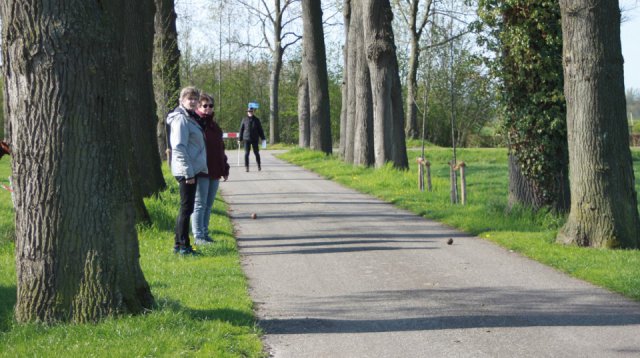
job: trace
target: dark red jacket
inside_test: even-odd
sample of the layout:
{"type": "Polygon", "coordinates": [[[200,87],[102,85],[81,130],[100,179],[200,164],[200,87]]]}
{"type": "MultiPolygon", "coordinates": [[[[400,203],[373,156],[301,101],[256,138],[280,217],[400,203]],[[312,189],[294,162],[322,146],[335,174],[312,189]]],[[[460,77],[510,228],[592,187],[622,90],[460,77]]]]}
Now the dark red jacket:
{"type": "Polygon", "coordinates": [[[223,139],[223,134],[222,130],[217,123],[213,120],[212,116],[205,116],[198,111],[196,112],[200,117],[199,123],[204,130],[207,158],[208,174],[199,174],[202,175],[206,175],[213,179],[220,179],[221,177],[228,176],[230,167],[227,162],[227,157],[225,153],[223,139]]]}

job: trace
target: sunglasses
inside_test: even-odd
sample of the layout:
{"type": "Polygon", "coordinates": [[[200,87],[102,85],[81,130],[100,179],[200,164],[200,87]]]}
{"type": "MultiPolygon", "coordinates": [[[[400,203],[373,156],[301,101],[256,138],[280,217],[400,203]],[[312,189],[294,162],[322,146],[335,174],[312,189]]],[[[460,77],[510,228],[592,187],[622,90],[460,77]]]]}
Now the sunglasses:
{"type": "Polygon", "coordinates": [[[202,108],[212,108],[213,110],[214,106],[213,104],[206,104],[202,105],[202,108]]]}

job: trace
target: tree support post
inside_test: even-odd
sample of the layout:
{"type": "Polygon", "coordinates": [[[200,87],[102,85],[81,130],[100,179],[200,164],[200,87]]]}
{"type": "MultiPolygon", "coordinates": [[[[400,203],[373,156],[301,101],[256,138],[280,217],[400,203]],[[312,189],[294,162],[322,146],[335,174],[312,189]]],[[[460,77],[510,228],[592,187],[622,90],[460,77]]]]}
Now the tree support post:
{"type": "Polygon", "coordinates": [[[430,162],[427,160],[425,160],[426,171],[427,175],[427,189],[430,193],[432,190],[432,183],[431,179],[430,162]]]}
{"type": "Polygon", "coordinates": [[[449,161],[450,171],[450,195],[451,203],[453,204],[457,204],[458,202],[457,179],[455,163],[453,161],[449,161]]]}
{"type": "Polygon", "coordinates": [[[464,205],[466,204],[466,180],[465,169],[466,165],[464,162],[460,162],[455,168],[459,168],[460,172],[461,182],[461,187],[460,191],[461,199],[461,204],[464,205]]]}
{"type": "Polygon", "coordinates": [[[419,190],[423,192],[424,190],[424,166],[425,162],[424,158],[420,157],[419,156],[416,160],[416,161],[418,165],[418,182],[419,190]]]}

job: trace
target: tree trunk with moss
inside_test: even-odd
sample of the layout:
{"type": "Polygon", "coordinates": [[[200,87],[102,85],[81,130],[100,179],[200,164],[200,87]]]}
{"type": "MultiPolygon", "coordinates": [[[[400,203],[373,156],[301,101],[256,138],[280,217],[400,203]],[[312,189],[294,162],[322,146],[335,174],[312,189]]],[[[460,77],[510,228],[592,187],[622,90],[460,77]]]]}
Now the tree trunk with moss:
{"type": "Polygon", "coordinates": [[[124,110],[124,78],[122,71],[126,61],[132,61],[123,52],[126,1],[95,2],[73,7],[59,7],[51,1],[7,0],[0,5],[3,50],[7,120],[11,121],[12,177],[14,183],[17,287],[16,319],[20,322],[91,322],[120,313],[139,313],[153,304],[153,298],[140,267],[137,234],[135,228],[131,181],[129,177],[127,149],[129,134],[125,129],[131,119],[124,110]]]}
{"type": "Polygon", "coordinates": [[[618,1],[578,0],[560,0],[564,46],[563,53],[569,151],[569,177],[571,185],[571,206],[568,220],[557,236],[559,242],[581,246],[637,248],[640,243],[640,219],[638,214],[635,182],[629,145],[628,127],[626,123],[623,66],[620,37],[620,13],[618,1]]]}

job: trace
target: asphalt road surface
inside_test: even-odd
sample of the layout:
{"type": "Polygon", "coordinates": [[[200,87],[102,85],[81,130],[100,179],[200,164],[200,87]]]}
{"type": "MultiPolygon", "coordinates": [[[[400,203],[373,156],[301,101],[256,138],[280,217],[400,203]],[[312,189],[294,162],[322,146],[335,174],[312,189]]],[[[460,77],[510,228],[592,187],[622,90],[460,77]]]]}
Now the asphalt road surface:
{"type": "Polygon", "coordinates": [[[232,167],[229,181],[221,185],[221,193],[230,206],[242,260],[267,350],[275,357],[640,357],[640,304],[568,276],[488,242],[425,219],[274,158],[271,151],[261,151],[263,166],[259,173],[251,154],[251,171],[247,173],[243,167],[232,167]]]}

